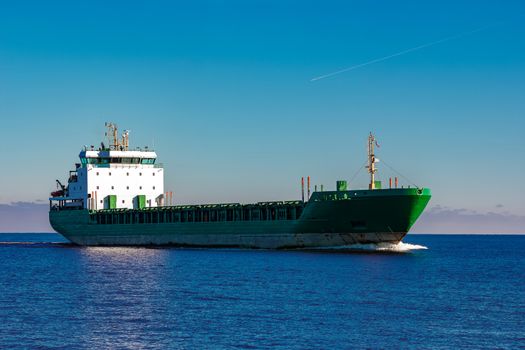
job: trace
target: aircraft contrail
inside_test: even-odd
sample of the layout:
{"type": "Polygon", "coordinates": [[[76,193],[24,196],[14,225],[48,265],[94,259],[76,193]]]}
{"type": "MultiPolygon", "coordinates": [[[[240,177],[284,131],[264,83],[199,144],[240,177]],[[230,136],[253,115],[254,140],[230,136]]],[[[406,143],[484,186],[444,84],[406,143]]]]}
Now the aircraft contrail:
{"type": "Polygon", "coordinates": [[[415,51],[431,46],[448,41],[460,38],[469,35],[473,34],[487,28],[487,25],[473,30],[444,38],[439,40],[424,44],[411,48],[402,51],[369,61],[349,67],[333,72],[327,74],[312,78],[310,81],[312,82],[329,77],[342,73],[346,72],[372,64],[383,61],[415,51]]]}

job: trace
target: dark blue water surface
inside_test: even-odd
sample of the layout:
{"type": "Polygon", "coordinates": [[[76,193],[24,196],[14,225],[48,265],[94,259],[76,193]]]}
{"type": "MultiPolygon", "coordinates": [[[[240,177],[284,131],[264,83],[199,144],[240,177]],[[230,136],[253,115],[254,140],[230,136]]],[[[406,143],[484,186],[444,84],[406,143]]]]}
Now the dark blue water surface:
{"type": "Polygon", "coordinates": [[[0,348],[84,348],[88,349],[241,348],[323,349],[342,348],[517,348],[525,346],[525,236],[409,235],[405,242],[429,247],[404,253],[384,251],[276,251],[130,248],[82,248],[64,244],[65,240],[54,234],[0,234],[0,348]]]}

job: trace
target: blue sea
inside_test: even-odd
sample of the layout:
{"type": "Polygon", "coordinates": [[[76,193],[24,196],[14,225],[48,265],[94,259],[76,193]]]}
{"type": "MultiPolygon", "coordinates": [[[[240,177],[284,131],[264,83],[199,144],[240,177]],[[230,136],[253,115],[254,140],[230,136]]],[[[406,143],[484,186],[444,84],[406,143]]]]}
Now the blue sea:
{"type": "Polygon", "coordinates": [[[221,249],[131,248],[84,248],[73,246],[57,234],[0,234],[0,348],[119,349],[340,349],[367,348],[446,349],[467,348],[508,349],[525,348],[525,235],[408,235],[401,246],[359,246],[348,249],[285,251],[221,249]]]}

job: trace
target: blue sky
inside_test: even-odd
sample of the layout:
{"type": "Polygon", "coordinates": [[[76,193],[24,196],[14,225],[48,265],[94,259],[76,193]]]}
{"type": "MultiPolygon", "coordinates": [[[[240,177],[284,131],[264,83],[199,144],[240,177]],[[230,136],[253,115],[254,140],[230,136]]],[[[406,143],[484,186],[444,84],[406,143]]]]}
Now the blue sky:
{"type": "MultiPolygon", "coordinates": [[[[49,2],[1,2],[0,7],[0,150],[4,162],[0,176],[0,203],[45,201],[57,178],[64,179],[83,145],[102,142],[105,121],[112,121],[131,131],[131,145],[154,145],[166,169],[166,188],[174,191],[178,203],[243,202],[299,198],[299,177],[312,175],[313,183],[333,187],[337,179],[350,179],[365,160],[365,144],[368,131],[375,132],[380,142],[379,157],[418,185],[432,188],[434,195],[430,206],[479,215],[525,215],[525,137],[525,5],[522,1],[338,2],[273,1],[115,2],[103,1],[49,2]],[[312,83],[311,78],[478,28],[483,30],[312,83]]],[[[366,186],[366,176],[363,170],[351,185],[357,187],[366,186]]],[[[385,180],[394,174],[380,162],[380,176],[385,180]]]]}

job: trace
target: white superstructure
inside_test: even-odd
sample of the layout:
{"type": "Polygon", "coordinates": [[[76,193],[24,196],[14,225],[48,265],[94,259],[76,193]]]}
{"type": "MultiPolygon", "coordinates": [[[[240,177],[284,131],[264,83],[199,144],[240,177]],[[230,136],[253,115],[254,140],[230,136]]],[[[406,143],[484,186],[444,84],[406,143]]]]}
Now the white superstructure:
{"type": "Polygon", "coordinates": [[[146,150],[129,150],[128,141],[130,132],[124,131],[121,141],[118,139],[117,126],[111,123],[105,123],[109,130],[108,134],[111,146],[107,147],[102,143],[99,149],[95,150],[93,146],[84,148],[79,155],[80,163],[76,164],[76,169],[70,172],[67,187],[63,188],[62,195],[65,200],[82,206],[87,209],[94,210],[106,209],[156,207],[164,205],[164,173],[162,165],[156,163],[157,155],[154,151],[146,150]]]}

